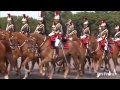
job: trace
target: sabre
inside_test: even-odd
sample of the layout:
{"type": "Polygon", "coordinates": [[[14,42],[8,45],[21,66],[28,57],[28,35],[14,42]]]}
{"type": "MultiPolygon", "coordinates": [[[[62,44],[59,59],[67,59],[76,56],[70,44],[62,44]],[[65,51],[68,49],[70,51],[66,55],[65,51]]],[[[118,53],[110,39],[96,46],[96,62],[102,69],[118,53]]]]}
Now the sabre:
{"type": "Polygon", "coordinates": [[[66,63],[68,63],[66,58],[65,54],[61,41],[60,42],[60,43],[63,53],[66,63]]]}

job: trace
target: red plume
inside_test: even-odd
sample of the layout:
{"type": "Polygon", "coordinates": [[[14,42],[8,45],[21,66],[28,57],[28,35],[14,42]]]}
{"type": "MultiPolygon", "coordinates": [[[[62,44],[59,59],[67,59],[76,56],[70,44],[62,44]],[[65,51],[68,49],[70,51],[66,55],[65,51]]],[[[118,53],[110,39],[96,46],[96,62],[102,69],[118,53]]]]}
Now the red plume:
{"type": "Polygon", "coordinates": [[[84,19],[87,20],[89,19],[85,16],[84,19]]]}
{"type": "Polygon", "coordinates": [[[27,15],[23,14],[23,17],[26,18],[26,16],[27,15]]]}
{"type": "Polygon", "coordinates": [[[9,18],[11,15],[9,12],[8,14],[9,18]]]}
{"type": "Polygon", "coordinates": [[[59,12],[57,10],[55,13],[55,16],[58,16],[59,14],[59,12]]]}
{"type": "Polygon", "coordinates": [[[44,11],[41,11],[41,13],[40,17],[44,17],[44,11]]]}
{"type": "Polygon", "coordinates": [[[102,21],[105,22],[106,22],[106,19],[103,18],[102,21]]]}

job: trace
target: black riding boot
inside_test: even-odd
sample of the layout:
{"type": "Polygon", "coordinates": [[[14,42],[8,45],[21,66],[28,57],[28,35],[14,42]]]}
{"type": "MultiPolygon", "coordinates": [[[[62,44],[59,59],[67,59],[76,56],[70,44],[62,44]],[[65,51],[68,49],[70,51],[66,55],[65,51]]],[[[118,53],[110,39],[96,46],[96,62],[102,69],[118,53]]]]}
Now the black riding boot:
{"type": "Polygon", "coordinates": [[[55,47],[56,51],[56,59],[59,55],[59,47],[55,47]]]}

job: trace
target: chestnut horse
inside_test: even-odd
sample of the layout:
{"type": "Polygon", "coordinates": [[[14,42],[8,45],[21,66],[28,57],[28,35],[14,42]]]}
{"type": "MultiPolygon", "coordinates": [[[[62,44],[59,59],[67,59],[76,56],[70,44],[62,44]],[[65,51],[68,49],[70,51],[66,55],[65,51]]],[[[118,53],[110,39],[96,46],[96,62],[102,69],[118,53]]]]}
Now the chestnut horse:
{"type": "MultiPolygon", "coordinates": [[[[101,63],[102,65],[104,58],[105,60],[105,54],[103,49],[102,51],[100,44],[99,46],[99,42],[97,42],[96,37],[95,39],[94,35],[90,35],[92,36],[89,36],[88,46],[92,56],[93,62],[94,70],[97,74],[97,77],[99,77],[98,69],[99,71],[100,68],[101,63]]],[[[118,51],[115,45],[116,44],[110,44],[110,45],[113,50],[112,54],[111,52],[109,53],[108,54],[108,62],[107,62],[109,66],[110,70],[111,69],[109,59],[112,58],[114,63],[114,70],[113,71],[116,75],[116,65],[118,65],[117,59],[118,55],[118,51]]],[[[110,71],[109,72],[110,74],[110,71]]]]}
{"type": "Polygon", "coordinates": [[[11,46],[9,40],[9,32],[7,31],[0,31],[0,39],[1,41],[4,45],[6,49],[6,61],[7,67],[9,62],[10,64],[10,69],[11,71],[14,63],[13,62],[12,51],[11,46]]]}
{"type": "MultiPolygon", "coordinates": [[[[55,63],[54,62],[57,60],[55,59],[53,58],[54,50],[50,48],[50,41],[49,37],[47,37],[43,35],[33,33],[33,34],[30,35],[34,37],[35,37],[38,45],[39,47],[41,58],[42,59],[40,64],[40,68],[44,66],[43,65],[48,63],[49,62],[55,63]]],[[[64,49],[64,52],[66,57],[68,56],[72,56],[74,60],[77,71],[76,79],[77,78],[79,78],[80,74],[80,62],[82,59],[80,50],[79,45],[76,41],[68,41],[69,45],[69,49],[64,49]]],[[[67,61],[67,65],[66,70],[64,73],[64,78],[66,78],[69,71],[70,64],[68,59],[67,61]]],[[[62,49],[59,49],[59,57],[56,59],[59,60],[60,60],[64,58],[63,52],[62,49]]],[[[51,79],[53,75],[53,70],[54,72],[53,68],[49,74],[49,79],[51,79]]],[[[51,67],[53,67],[53,64],[51,64],[51,67]]],[[[41,70],[40,72],[42,72],[41,70]]]]}
{"type": "Polygon", "coordinates": [[[25,67],[24,71],[25,69],[25,75],[23,79],[26,79],[27,78],[30,71],[28,65],[29,61],[35,60],[36,50],[36,41],[34,37],[27,37],[23,34],[18,32],[14,32],[12,35],[11,39],[10,37],[12,44],[19,43],[19,50],[20,50],[18,55],[15,56],[19,56],[15,58],[17,59],[20,55],[22,58],[22,65],[21,63],[20,67],[18,71],[20,71],[21,67],[22,67],[26,66],[25,67]]]}
{"type": "Polygon", "coordinates": [[[8,73],[7,67],[5,65],[6,61],[5,57],[6,59],[6,49],[3,43],[0,41],[0,70],[1,70],[3,74],[5,79],[8,79],[9,78],[8,73]]]}

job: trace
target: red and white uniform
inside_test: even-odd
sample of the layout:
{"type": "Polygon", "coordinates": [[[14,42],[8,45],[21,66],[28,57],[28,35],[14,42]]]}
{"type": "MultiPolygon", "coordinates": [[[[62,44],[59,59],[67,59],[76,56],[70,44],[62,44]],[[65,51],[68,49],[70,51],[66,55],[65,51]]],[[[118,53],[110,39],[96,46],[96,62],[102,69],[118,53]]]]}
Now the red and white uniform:
{"type": "Polygon", "coordinates": [[[107,39],[108,35],[108,29],[106,27],[106,23],[105,19],[103,19],[101,25],[100,24],[99,29],[101,29],[100,33],[99,31],[99,36],[97,40],[99,42],[103,41],[104,43],[103,42],[104,48],[104,50],[108,50],[108,43],[107,39]]]}
{"type": "Polygon", "coordinates": [[[12,22],[12,18],[10,14],[8,14],[7,22],[6,31],[12,31],[13,33],[14,29],[14,24],[12,22]]]}
{"type": "Polygon", "coordinates": [[[43,16],[43,12],[41,10],[41,14],[39,18],[38,19],[38,24],[34,32],[36,33],[43,34],[45,33],[45,28],[43,22],[43,18],[44,20],[43,16]]]}
{"type": "Polygon", "coordinates": [[[62,31],[62,26],[59,21],[60,17],[57,11],[56,11],[55,15],[54,20],[58,20],[57,23],[53,23],[52,28],[52,32],[48,35],[55,40],[55,45],[57,48],[59,44],[61,39],[62,39],[63,29],[62,31]]]}
{"type": "Polygon", "coordinates": [[[114,40],[115,42],[120,41],[120,30],[119,32],[120,28],[119,25],[117,25],[115,26],[116,34],[114,36],[114,40]]]}
{"type": "Polygon", "coordinates": [[[86,46],[87,49],[88,47],[88,37],[90,33],[90,29],[88,25],[89,25],[89,22],[87,18],[85,18],[85,20],[83,24],[84,27],[83,30],[82,34],[84,35],[80,36],[80,38],[86,46]]]}
{"type": "Polygon", "coordinates": [[[23,16],[22,20],[23,26],[21,28],[21,32],[26,33],[30,32],[30,28],[28,24],[26,15],[24,13],[23,16]]]}
{"type": "Polygon", "coordinates": [[[85,20],[83,24],[84,28],[83,29],[83,35],[79,38],[83,39],[87,37],[90,33],[90,30],[88,26],[89,22],[87,18],[85,18],[85,20]]]}

